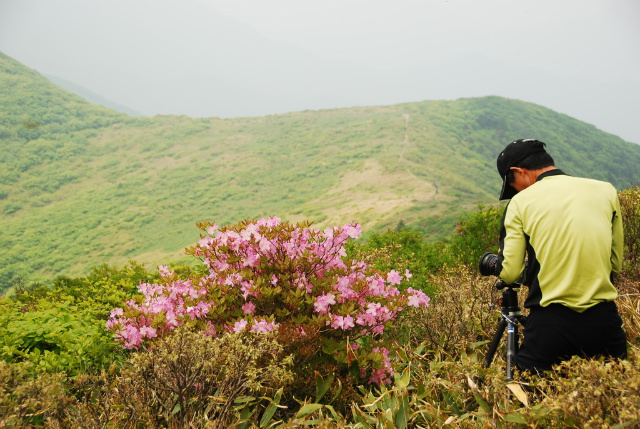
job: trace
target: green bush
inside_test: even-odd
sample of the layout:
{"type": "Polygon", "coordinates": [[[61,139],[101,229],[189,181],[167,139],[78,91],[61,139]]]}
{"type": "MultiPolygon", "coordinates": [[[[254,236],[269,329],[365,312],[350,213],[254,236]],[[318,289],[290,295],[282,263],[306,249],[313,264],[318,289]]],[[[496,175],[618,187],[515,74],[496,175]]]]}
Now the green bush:
{"type": "Polygon", "coordinates": [[[52,287],[46,294],[46,298],[53,301],[62,301],[71,303],[75,305],[83,305],[93,315],[102,320],[106,320],[111,309],[132,298],[138,294],[138,284],[157,278],[158,275],[147,272],[145,268],[134,261],[130,261],[128,265],[120,269],[106,265],[93,268],[90,274],[85,277],[75,278],[70,278],[63,276],[57,277],[54,281],[52,287]]]}
{"type": "Polygon", "coordinates": [[[457,232],[450,241],[450,250],[452,254],[456,255],[459,261],[471,267],[477,267],[478,262],[483,254],[487,252],[497,253],[498,249],[498,240],[501,221],[504,211],[504,207],[500,208],[486,207],[480,204],[477,210],[463,215],[458,224],[457,228],[457,232]]]}
{"type": "Polygon", "coordinates": [[[350,257],[363,261],[379,270],[388,270],[395,269],[403,271],[408,268],[412,275],[411,281],[412,287],[421,289],[428,294],[434,293],[434,287],[431,281],[432,277],[447,270],[451,266],[455,265],[457,258],[450,252],[447,244],[443,242],[428,242],[421,232],[409,229],[394,230],[390,229],[382,233],[372,233],[365,242],[360,243],[356,241],[349,243],[348,250],[350,257]]]}
{"type": "Polygon", "coordinates": [[[96,319],[79,307],[63,303],[54,303],[44,300],[32,303],[33,307],[26,309],[19,303],[6,299],[0,303],[0,357],[7,362],[32,362],[33,370],[39,373],[67,372],[70,376],[85,372],[94,372],[118,359],[122,354],[105,328],[104,322],[96,319]]]}

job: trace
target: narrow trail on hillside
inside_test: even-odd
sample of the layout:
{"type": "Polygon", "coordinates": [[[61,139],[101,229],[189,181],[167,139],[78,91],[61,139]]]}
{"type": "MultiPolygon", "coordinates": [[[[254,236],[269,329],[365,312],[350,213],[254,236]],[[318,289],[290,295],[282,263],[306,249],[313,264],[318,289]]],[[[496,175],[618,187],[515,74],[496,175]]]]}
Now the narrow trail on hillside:
{"type": "Polygon", "coordinates": [[[405,162],[404,157],[404,152],[408,144],[408,130],[410,115],[408,114],[403,114],[403,118],[405,119],[405,125],[404,140],[401,151],[399,155],[399,157],[400,161],[404,163],[405,162]]]}
{"type": "MultiPolygon", "coordinates": [[[[413,174],[410,168],[409,162],[404,158],[405,151],[409,144],[408,132],[409,126],[410,115],[406,113],[402,115],[405,120],[404,138],[399,156],[399,160],[404,166],[405,170],[411,177],[420,182],[424,182],[423,180],[418,178],[415,174],[413,174]]],[[[432,185],[435,189],[435,193],[433,198],[436,199],[439,192],[439,188],[438,184],[434,182],[432,185]]]]}

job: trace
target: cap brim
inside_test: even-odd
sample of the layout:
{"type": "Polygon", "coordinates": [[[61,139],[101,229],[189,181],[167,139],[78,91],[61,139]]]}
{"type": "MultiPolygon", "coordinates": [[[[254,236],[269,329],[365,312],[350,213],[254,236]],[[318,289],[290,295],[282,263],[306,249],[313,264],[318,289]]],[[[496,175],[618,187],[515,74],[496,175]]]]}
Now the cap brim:
{"type": "Polygon", "coordinates": [[[503,179],[503,184],[499,199],[499,200],[503,200],[510,199],[517,193],[516,189],[507,183],[507,178],[506,175],[503,179]]]}

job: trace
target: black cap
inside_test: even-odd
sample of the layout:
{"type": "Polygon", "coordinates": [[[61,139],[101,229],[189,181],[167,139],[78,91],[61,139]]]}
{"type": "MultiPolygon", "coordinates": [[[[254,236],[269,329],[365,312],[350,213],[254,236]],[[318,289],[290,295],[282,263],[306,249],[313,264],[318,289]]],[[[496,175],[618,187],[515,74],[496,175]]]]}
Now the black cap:
{"type": "Polygon", "coordinates": [[[503,180],[503,184],[499,199],[503,200],[512,198],[517,192],[507,181],[507,177],[508,173],[512,167],[516,167],[525,159],[530,155],[535,153],[546,152],[544,148],[545,143],[532,139],[519,139],[508,144],[504,150],[499,155],[497,159],[497,168],[499,173],[503,180]]]}

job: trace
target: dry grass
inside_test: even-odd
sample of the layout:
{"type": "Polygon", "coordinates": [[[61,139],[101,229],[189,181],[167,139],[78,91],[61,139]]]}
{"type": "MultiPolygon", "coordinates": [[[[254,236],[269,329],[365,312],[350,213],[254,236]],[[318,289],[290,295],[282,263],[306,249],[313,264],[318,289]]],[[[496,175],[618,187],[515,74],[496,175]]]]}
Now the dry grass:
{"type": "Polygon", "coordinates": [[[402,210],[433,199],[435,195],[435,189],[433,185],[417,178],[404,169],[390,172],[377,160],[370,160],[365,162],[362,168],[345,173],[337,184],[326,192],[319,198],[306,204],[308,206],[320,206],[322,214],[327,217],[320,224],[332,225],[342,223],[346,219],[357,219],[364,229],[370,229],[402,210]]]}

